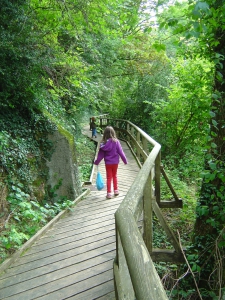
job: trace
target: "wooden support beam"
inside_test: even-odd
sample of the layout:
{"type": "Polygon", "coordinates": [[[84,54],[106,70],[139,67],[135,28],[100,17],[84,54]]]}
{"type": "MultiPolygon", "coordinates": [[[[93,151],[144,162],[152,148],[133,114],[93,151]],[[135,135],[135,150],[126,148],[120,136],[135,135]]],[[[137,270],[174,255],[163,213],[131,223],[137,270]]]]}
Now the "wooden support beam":
{"type": "Polygon", "coordinates": [[[177,253],[181,253],[181,251],[179,243],[173,232],[169,226],[168,225],[158,205],[156,201],[154,200],[152,203],[153,209],[161,225],[165,231],[167,235],[169,241],[173,246],[175,250],[177,253]]]}
{"type": "Polygon", "coordinates": [[[153,221],[152,214],[152,197],[153,199],[152,192],[152,180],[151,171],[148,177],[148,178],[148,179],[145,185],[144,191],[143,204],[143,230],[144,228],[143,237],[144,241],[147,248],[150,254],[152,251],[153,231],[152,225],[153,221]]]}
{"type": "Polygon", "coordinates": [[[154,262],[169,262],[177,264],[180,264],[185,263],[185,260],[181,252],[177,253],[176,251],[167,249],[153,249],[151,253],[150,254],[151,257],[154,262]]]}
{"type": "Polygon", "coordinates": [[[175,201],[179,202],[181,199],[179,199],[172,185],[167,176],[163,167],[162,165],[161,168],[161,172],[164,178],[172,193],[174,197],[175,201]]]}
{"type": "Polygon", "coordinates": [[[155,194],[156,200],[158,204],[160,203],[161,193],[160,195],[161,183],[161,173],[160,169],[161,161],[161,152],[160,150],[156,158],[155,163],[155,194]]]}
{"type": "Polygon", "coordinates": [[[126,259],[124,253],[123,248],[120,237],[120,236],[118,229],[116,233],[117,235],[117,253],[118,253],[116,258],[114,261],[114,276],[116,283],[117,287],[118,299],[123,299],[123,295],[127,295],[127,299],[135,299],[134,291],[129,271],[126,259]]]}
{"type": "Polygon", "coordinates": [[[178,201],[173,199],[174,200],[168,201],[160,201],[158,204],[160,208],[183,208],[183,201],[182,199],[178,199],[178,201]]]}

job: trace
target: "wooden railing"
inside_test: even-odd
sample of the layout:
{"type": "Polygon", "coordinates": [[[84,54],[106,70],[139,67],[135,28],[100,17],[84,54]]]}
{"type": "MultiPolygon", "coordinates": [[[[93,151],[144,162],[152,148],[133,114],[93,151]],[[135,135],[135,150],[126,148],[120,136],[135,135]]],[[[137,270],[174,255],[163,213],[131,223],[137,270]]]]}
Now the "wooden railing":
{"type": "Polygon", "coordinates": [[[183,262],[182,250],[173,232],[167,224],[165,219],[160,209],[162,207],[182,207],[182,200],[178,198],[166,174],[161,165],[161,146],[147,134],[129,121],[109,118],[108,116],[99,116],[100,126],[103,129],[109,125],[115,129],[118,138],[126,141],[140,166],[140,170],[136,178],[120,206],[115,214],[116,234],[116,257],[114,261],[114,274],[116,297],[118,299],[132,299],[143,300],[147,299],[160,300],[168,299],[156,270],[152,261],[167,261],[177,263],[183,262]],[[154,212],[166,233],[169,240],[174,249],[154,249],[153,244],[152,213],[154,212]],[[170,201],[161,201],[160,196],[160,188],[161,176],[164,177],[170,189],[174,199],[170,201]],[[140,230],[137,223],[142,218],[142,230],[140,230]]]}

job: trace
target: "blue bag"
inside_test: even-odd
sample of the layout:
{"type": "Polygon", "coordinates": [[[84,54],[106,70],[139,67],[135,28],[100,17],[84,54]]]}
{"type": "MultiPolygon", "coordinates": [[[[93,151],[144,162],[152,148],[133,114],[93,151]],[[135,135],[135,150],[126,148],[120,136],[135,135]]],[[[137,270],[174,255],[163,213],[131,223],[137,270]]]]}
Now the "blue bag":
{"type": "Polygon", "coordinates": [[[104,187],[104,181],[100,172],[98,171],[97,171],[96,186],[99,191],[103,189],[104,187]]]}

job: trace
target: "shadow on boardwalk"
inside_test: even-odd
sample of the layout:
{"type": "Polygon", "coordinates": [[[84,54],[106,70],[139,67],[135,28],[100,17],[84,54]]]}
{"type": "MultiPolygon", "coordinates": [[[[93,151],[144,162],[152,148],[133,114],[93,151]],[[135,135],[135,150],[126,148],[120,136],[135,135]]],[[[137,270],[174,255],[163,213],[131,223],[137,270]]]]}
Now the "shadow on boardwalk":
{"type": "MultiPolygon", "coordinates": [[[[124,165],[121,161],[118,170],[118,179],[120,195],[111,199],[106,199],[106,190],[98,192],[94,186],[91,187],[88,196],[76,205],[72,212],[68,213],[62,218],[27,251],[11,265],[7,271],[0,278],[0,299],[11,300],[50,299],[48,300],[71,299],[87,300],[100,299],[115,299],[113,276],[113,262],[115,255],[115,229],[114,214],[135,178],[139,169],[133,157],[126,144],[122,142],[122,146],[128,159],[128,165],[124,165]]],[[[105,171],[104,162],[101,162],[99,169],[105,179],[105,171]]],[[[92,133],[87,129],[83,132],[90,137],[92,133]]],[[[95,175],[93,181],[95,183],[95,175]]]]}

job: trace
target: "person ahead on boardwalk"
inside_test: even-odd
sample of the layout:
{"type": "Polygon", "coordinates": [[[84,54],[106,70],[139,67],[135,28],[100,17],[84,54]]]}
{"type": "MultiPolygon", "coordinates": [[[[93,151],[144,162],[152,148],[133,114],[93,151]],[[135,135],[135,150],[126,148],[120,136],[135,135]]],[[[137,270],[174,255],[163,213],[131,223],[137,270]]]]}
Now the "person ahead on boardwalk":
{"type": "Polygon", "coordinates": [[[119,195],[118,186],[117,175],[117,171],[119,162],[119,158],[121,158],[125,165],[126,164],[128,163],[127,159],[124,153],[121,145],[119,140],[117,138],[114,130],[112,126],[107,126],[104,131],[102,140],[100,144],[100,147],[97,158],[94,162],[95,165],[98,165],[104,157],[106,171],[107,183],[107,194],[106,198],[110,199],[111,197],[112,199],[112,183],[113,181],[114,194],[115,196],[119,195]]]}
{"type": "Polygon", "coordinates": [[[90,128],[92,131],[92,139],[93,137],[97,138],[97,132],[96,127],[97,127],[95,122],[95,118],[93,116],[90,124],[90,128]]]}

